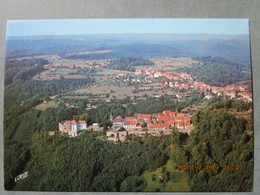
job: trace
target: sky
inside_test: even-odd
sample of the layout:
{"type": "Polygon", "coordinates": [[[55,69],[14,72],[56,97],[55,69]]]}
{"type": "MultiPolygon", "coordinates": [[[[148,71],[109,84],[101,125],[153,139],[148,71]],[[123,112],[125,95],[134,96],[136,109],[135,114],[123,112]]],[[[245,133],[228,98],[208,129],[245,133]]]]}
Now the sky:
{"type": "Polygon", "coordinates": [[[87,34],[126,33],[166,33],[189,34],[228,34],[232,35],[249,34],[249,23],[248,19],[72,19],[66,20],[11,20],[7,21],[7,27],[6,36],[23,36],[46,35],[68,35],[87,34]]]}

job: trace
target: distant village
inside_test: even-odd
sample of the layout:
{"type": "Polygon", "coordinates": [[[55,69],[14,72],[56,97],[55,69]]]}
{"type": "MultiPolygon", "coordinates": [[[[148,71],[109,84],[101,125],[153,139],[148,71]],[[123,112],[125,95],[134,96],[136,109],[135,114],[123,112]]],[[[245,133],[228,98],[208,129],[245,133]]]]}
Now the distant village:
{"type": "MultiPolygon", "coordinates": [[[[180,90],[183,89],[187,90],[192,89],[203,91],[205,92],[205,98],[209,99],[213,98],[213,94],[220,96],[226,95],[230,98],[240,100],[246,102],[252,102],[252,92],[247,89],[247,85],[231,85],[224,87],[211,86],[204,83],[198,81],[191,75],[185,72],[180,73],[167,71],[159,71],[150,67],[148,68],[136,68],[134,72],[124,71],[120,71],[111,78],[114,79],[120,79],[124,82],[138,83],[142,83],[144,86],[138,88],[138,91],[148,91],[152,88],[149,84],[154,83],[154,79],[161,78],[165,78],[163,82],[158,85],[160,86],[153,86],[153,90],[162,90],[166,88],[176,88],[180,90]],[[138,76],[144,76],[144,79],[142,79],[138,76]]],[[[57,72],[53,75],[52,71],[54,71],[58,68],[65,68],[63,72],[66,72],[66,68],[71,69],[81,70],[85,68],[107,70],[107,66],[110,60],[91,61],[88,61],[88,63],[83,65],[81,64],[55,64],[45,65],[45,68],[49,69],[52,72],[43,72],[42,75],[37,75],[33,78],[38,80],[60,79],[61,75],[67,78],[80,78],[83,76],[81,74],[59,73],[57,72]]],[[[182,99],[182,95],[183,94],[179,93],[176,95],[178,99],[182,99]]],[[[108,98],[103,98],[107,101],[111,100],[108,98]]],[[[100,94],[93,94],[97,96],[100,96],[100,94]]]]}
{"type": "MultiPolygon", "coordinates": [[[[114,75],[113,79],[121,79],[126,82],[139,83],[154,83],[153,79],[158,77],[165,78],[165,81],[160,84],[162,85],[150,87],[150,86],[139,87],[138,90],[141,91],[157,91],[162,90],[166,88],[176,88],[179,90],[183,89],[188,90],[194,89],[198,91],[204,91],[204,99],[213,99],[214,95],[221,96],[225,96],[231,99],[239,100],[245,102],[252,102],[252,94],[247,85],[230,85],[225,87],[211,86],[206,84],[202,82],[197,81],[189,74],[185,72],[180,73],[162,72],[153,70],[149,68],[137,68],[134,74],[137,75],[143,74],[144,75],[150,75],[143,80],[136,78],[130,78],[133,73],[125,72],[119,72],[118,74],[114,75]]],[[[91,97],[108,102],[112,101],[108,94],[93,94],[91,97]]],[[[181,101],[185,96],[183,93],[179,92],[176,95],[177,100],[181,101]]],[[[88,110],[97,107],[90,102],[85,109],[88,110]]],[[[63,104],[67,107],[74,108],[75,106],[70,103],[66,102],[63,104]]],[[[142,97],[136,97],[137,100],[141,99],[142,100],[147,98],[140,96],[142,97]]],[[[130,99],[134,101],[134,96],[131,96],[130,99]]],[[[153,95],[157,98],[161,95],[153,95]]]]}
{"type": "MultiPolygon", "coordinates": [[[[200,90],[206,92],[205,96],[208,100],[209,99],[213,98],[212,94],[215,94],[219,96],[226,95],[231,98],[233,99],[237,99],[246,102],[251,102],[252,100],[252,93],[250,92],[246,92],[247,86],[248,85],[236,85],[223,87],[211,86],[206,84],[202,82],[195,81],[195,79],[189,74],[185,72],[180,73],[180,74],[168,72],[168,71],[164,72],[156,71],[149,68],[137,68],[135,72],[136,76],[144,73],[148,75],[152,78],[165,77],[169,80],[164,82],[162,87],[160,88],[168,87],[172,87],[170,88],[176,87],[179,89],[190,89],[192,88],[196,90],[200,90]]],[[[127,73],[120,73],[114,77],[125,77],[129,74],[127,73]]],[[[148,80],[148,83],[153,81],[152,80],[148,80]]],[[[123,80],[126,81],[127,79],[123,80]]]]}

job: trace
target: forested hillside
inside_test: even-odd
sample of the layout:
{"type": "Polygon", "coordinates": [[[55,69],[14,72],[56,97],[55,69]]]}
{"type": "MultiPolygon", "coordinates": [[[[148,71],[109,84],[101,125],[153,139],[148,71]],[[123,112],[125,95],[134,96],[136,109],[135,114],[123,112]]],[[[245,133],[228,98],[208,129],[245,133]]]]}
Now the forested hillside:
{"type": "Polygon", "coordinates": [[[27,59],[25,60],[17,60],[7,61],[6,66],[6,84],[4,96],[4,138],[5,150],[4,154],[5,160],[5,181],[6,189],[11,189],[14,184],[13,178],[18,175],[23,170],[25,165],[30,159],[31,154],[29,147],[31,144],[32,135],[37,132],[53,130],[57,130],[57,122],[68,118],[73,114],[73,110],[69,111],[62,110],[62,107],[55,110],[49,108],[46,112],[42,112],[33,108],[37,105],[45,100],[48,100],[50,95],[54,95],[61,92],[67,92],[65,91],[76,89],[81,86],[93,82],[93,79],[89,78],[83,79],[66,79],[47,81],[35,81],[30,78],[38,72],[44,70],[42,65],[48,63],[48,61],[41,59],[27,59]]]}
{"type": "Polygon", "coordinates": [[[121,70],[130,71],[134,71],[135,69],[134,65],[135,66],[147,66],[154,65],[154,63],[147,59],[146,59],[139,57],[140,58],[134,57],[131,57],[127,58],[121,58],[114,60],[109,63],[107,67],[111,69],[121,70]]]}
{"type": "Polygon", "coordinates": [[[249,40],[246,35],[238,36],[226,35],[210,35],[200,34],[196,35],[174,34],[112,34],[110,35],[104,34],[98,35],[88,35],[66,36],[58,36],[12,37],[8,38],[7,43],[7,58],[13,58],[27,56],[54,54],[65,56],[67,55],[64,54],[100,50],[98,49],[104,49],[111,50],[111,52],[105,53],[100,53],[80,54],[70,55],[70,59],[101,59],[110,58],[133,57],[145,57],[168,56],[188,56],[192,57],[201,56],[218,56],[233,60],[249,63],[250,61],[250,53],[249,40]]]}
{"type": "Polygon", "coordinates": [[[138,176],[145,170],[152,170],[166,163],[167,159],[167,151],[165,148],[169,141],[168,137],[150,137],[144,141],[138,138],[127,144],[124,143],[116,144],[98,139],[94,133],[87,133],[72,139],[67,137],[57,136],[50,137],[46,135],[37,133],[33,135],[30,150],[31,159],[24,169],[29,170],[30,177],[26,180],[20,182],[15,189],[26,190],[31,189],[49,191],[120,191],[122,182],[131,182],[129,176],[133,175],[138,176]]]}
{"type": "MultiPolygon", "coordinates": [[[[190,186],[192,191],[250,191],[252,187],[253,166],[252,137],[252,121],[247,121],[243,119],[237,119],[233,115],[228,113],[225,109],[232,108],[232,104],[223,102],[221,107],[220,103],[205,110],[197,112],[193,118],[193,122],[196,128],[195,132],[190,135],[179,133],[174,129],[171,136],[136,138],[129,142],[116,144],[102,140],[102,135],[98,133],[86,133],[74,138],[70,138],[58,135],[49,137],[45,132],[41,131],[31,132],[24,141],[19,140],[6,145],[5,160],[6,188],[11,189],[13,185],[12,178],[16,175],[19,170],[24,170],[29,171],[29,177],[17,183],[14,189],[18,190],[29,190],[31,189],[49,191],[125,191],[141,191],[146,187],[147,183],[146,179],[140,175],[145,171],[153,171],[157,168],[166,164],[167,160],[171,160],[177,164],[200,164],[198,165],[218,163],[222,168],[218,171],[197,171],[187,170],[190,176],[190,186]],[[243,164],[243,170],[223,170],[224,164],[243,164]],[[11,166],[6,164],[11,161],[14,163],[11,166]],[[126,188],[129,184],[133,188],[126,188]]],[[[170,172],[165,175],[170,175],[170,179],[176,177],[170,172]]],[[[166,183],[171,180],[165,180],[166,183]]]]}
{"type": "Polygon", "coordinates": [[[191,191],[250,191],[252,188],[253,182],[253,145],[252,122],[252,117],[248,122],[244,118],[239,119],[228,113],[223,109],[216,109],[213,107],[200,112],[198,112],[193,118],[193,123],[196,127],[196,130],[189,137],[188,156],[187,154],[189,164],[197,164],[199,165],[216,163],[220,165],[220,170],[208,172],[202,171],[189,171],[191,178],[191,191]],[[230,165],[242,165],[243,169],[225,170],[224,166],[229,164],[230,165]]]}
{"type": "Polygon", "coordinates": [[[36,58],[34,59],[14,60],[6,60],[5,67],[5,85],[8,85],[12,83],[12,82],[19,81],[17,82],[28,80],[33,76],[36,74],[41,72],[45,70],[43,66],[44,65],[49,64],[49,63],[46,59],[40,58],[36,58]]]}
{"type": "Polygon", "coordinates": [[[251,78],[250,66],[246,64],[232,62],[226,59],[220,58],[212,58],[208,57],[210,58],[194,58],[204,63],[201,65],[194,65],[193,67],[189,67],[181,68],[177,71],[182,72],[186,72],[190,74],[195,77],[199,81],[203,82],[209,85],[216,86],[225,86],[236,83],[236,82],[250,80],[251,78]],[[244,72],[243,70],[248,70],[248,72],[244,72]]]}

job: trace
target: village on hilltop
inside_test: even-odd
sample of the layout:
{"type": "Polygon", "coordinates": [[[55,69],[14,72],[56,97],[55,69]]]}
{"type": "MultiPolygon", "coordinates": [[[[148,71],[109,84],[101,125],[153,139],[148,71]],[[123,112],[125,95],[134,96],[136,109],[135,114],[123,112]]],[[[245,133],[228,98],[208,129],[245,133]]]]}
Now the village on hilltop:
{"type": "Polygon", "coordinates": [[[191,118],[188,114],[182,113],[176,113],[170,110],[166,110],[161,113],[147,114],[137,113],[132,117],[127,117],[123,118],[119,116],[112,120],[113,124],[112,129],[106,132],[107,139],[113,141],[125,141],[127,136],[135,135],[133,136],[143,137],[147,135],[156,136],[167,135],[171,134],[171,128],[177,127],[179,131],[185,133],[189,133],[193,130],[193,126],[191,123],[191,118]]]}
{"type": "MultiPolygon", "coordinates": [[[[120,115],[113,119],[111,114],[110,119],[113,124],[113,126],[106,132],[107,140],[116,141],[125,141],[127,136],[135,135],[133,136],[143,137],[147,135],[155,136],[168,135],[171,133],[171,128],[176,127],[181,132],[185,133],[189,133],[193,130],[193,126],[191,123],[191,118],[188,114],[182,113],[178,113],[168,110],[166,110],[161,113],[147,114],[137,113],[132,117],[128,117],[122,118],[120,115]]],[[[77,136],[80,132],[84,130],[91,131],[103,131],[96,122],[88,128],[85,120],[78,120],[80,121],[72,120],[67,120],[59,123],[59,132],[62,134],[67,134],[71,137],[77,136]]]]}

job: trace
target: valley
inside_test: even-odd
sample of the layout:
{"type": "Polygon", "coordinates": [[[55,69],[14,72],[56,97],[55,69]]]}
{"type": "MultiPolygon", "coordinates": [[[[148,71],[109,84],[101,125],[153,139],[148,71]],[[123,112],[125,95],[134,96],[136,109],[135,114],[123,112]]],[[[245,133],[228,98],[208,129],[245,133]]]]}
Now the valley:
{"type": "Polygon", "coordinates": [[[247,57],[247,50],[237,58],[236,47],[231,48],[229,57],[221,49],[226,51],[229,44],[238,45],[237,48],[243,48],[245,39],[233,40],[193,40],[188,35],[186,40],[171,40],[173,35],[154,41],[155,35],[122,35],[118,36],[106,35],[82,35],[55,38],[42,37],[10,39],[7,45],[7,54],[5,68],[4,117],[5,190],[32,191],[123,192],[148,192],[247,191],[252,189],[253,173],[253,103],[251,67],[247,57]],[[223,167],[227,164],[243,164],[245,169],[228,171],[223,169],[212,171],[179,170],[178,165],[188,164],[192,165],[215,164],[223,167]],[[14,178],[27,171],[29,176],[16,182],[14,178]],[[26,43],[21,51],[19,42],[26,43]],[[223,45],[216,47],[212,47],[216,42],[223,45]],[[39,43],[33,51],[34,43],[39,43]]]}

